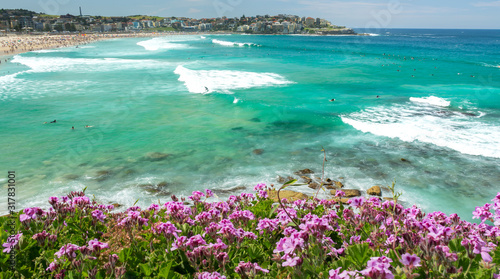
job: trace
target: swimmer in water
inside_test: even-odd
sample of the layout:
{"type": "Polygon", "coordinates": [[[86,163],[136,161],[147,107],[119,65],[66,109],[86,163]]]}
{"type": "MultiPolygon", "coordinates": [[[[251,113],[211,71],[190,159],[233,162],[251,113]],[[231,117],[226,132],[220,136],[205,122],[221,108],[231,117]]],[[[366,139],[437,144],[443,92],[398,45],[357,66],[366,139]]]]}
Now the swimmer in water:
{"type": "Polygon", "coordinates": [[[56,123],[56,120],[54,120],[49,123],[56,123]]]}
{"type": "Polygon", "coordinates": [[[331,100],[330,98],[330,102],[334,102],[336,100],[332,98],[331,100]]]}

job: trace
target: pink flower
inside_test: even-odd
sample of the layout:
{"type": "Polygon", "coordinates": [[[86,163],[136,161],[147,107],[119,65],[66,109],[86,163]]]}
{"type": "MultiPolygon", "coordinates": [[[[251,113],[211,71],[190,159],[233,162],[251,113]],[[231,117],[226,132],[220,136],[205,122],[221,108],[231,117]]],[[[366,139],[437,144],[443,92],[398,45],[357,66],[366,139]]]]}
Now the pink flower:
{"type": "Polygon", "coordinates": [[[354,271],[351,272],[347,271],[343,271],[341,274],[340,271],[342,267],[338,267],[340,268],[330,270],[329,273],[329,279],[347,279],[354,278],[354,276],[358,273],[354,271]]]}
{"type": "Polygon", "coordinates": [[[269,196],[268,197],[268,192],[264,190],[259,190],[259,193],[258,191],[257,196],[263,199],[267,199],[269,196]]]}
{"type": "Polygon", "coordinates": [[[369,260],[367,264],[367,268],[361,271],[361,274],[370,278],[383,279],[392,279],[395,277],[389,269],[391,265],[390,266],[391,259],[384,256],[381,257],[373,257],[369,260]]]}
{"type": "Polygon", "coordinates": [[[363,205],[364,201],[365,201],[363,197],[356,197],[358,198],[354,198],[350,199],[350,205],[356,207],[361,207],[359,206],[363,205]]]}
{"type": "Polygon", "coordinates": [[[200,202],[202,196],[203,197],[206,195],[202,192],[198,191],[193,191],[191,196],[190,196],[187,198],[195,202],[200,202]]]}
{"type": "Polygon", "coordinates": [[[88,248],[93,251],[99,251],[103,249],[109,248],[108,244],[107,243],[103,243],[99,241],[96,239],[92,240],[91,239],[88,243],[88,248]]]}
{"type": "Polygon", "coordinates": [[[410,253],[406,253],[402,255],[402,261],[401,261],[405,266],[409,266],[411,268],[421,266],[420,263],[420,259],[418,256],[409,254],[410,253]]]}
{"type": "Polygon", "coordinates": [[[255,263],[240,261],[240,262],[236,268],[235,267],[235,272],[244,276],[253,277],[256,275],[257,271],[259,271],[265,273],[269,273],[269,270],[261,268],[257,263],[255,263]]]}
{"type": "Polygon", "coordinates": [[[103,222],[106,217],[106,215],[104,215],[102,211],[98,210],[94,210],[91,215],[92,215],[93,218],[98,221],[103,222]]]}
{"type": "Polygon", "coordinates": [[[154,210],[152,211],[158,212],[160,209],[160,205],[154,204],[152,204],[145,210],[149,211],[154,210]]]}
{"type": "Polygon", "coordinates": [[[178,237],[174,243],[172,245],[171,251],[173,251],[179,249],[184,249],[187,238],[186,236],[180,236],[182,237],[178,237]]]}
{"type": "Polygon", "coordinates": [[[223,276],[217,272],[210,273],[208,272],[203,272],[198,275],[198,279],[226,279],[226,276],[223,276]]]}
{"type": "Polygon", "coordinates": [[[81,247],[74,244],[69,243],[67,244],[62,246],[59,251],[54,254],[56,256],[59,258],[60,258],[66,255],[68,258],[72,259],[76,258],[76,254],[75,251],[79,251],[81,247]]]}
{"type": "Polygon", "coordinates": [[[5,249],[2,251],[5,253],[10,253],[12,249],[16,247],[18,245],[20,237],[22,236],[22,233],[20,233],[13,236],[9,236],[6,243],[2,244],[2,245],[5,249]]]}
{"type": "Polygon", "coordinates": [[[205,191],[206,193],[206,197],[209,198],[213,196],[214,195],[212,191],[210,189],[206,189],[205,191]]]}
{"type": "Polygon", "coordinates": [[[288,266],[293,267],[302,263],[302,260],[298,257],[286,257],[286,261],[281,265],[284,266],[288,266]]]}
{"type": "Polygon", "coordinates": [[[260,184],[257,184],[254,188],[255,191],[259,191],[264,189],[266,186],[266,184],[262,183],[258,183],[260,184]]]}
{"type": "Polygon", "coordinates": [[[490,212],[491,206],[491,204],[486,204],[482,207],[476,207],[475,211],[473,213],[473,219],[481,219],[482,223],[483,222],[487,220],[493,216],[494,215],[490,212]]]}
{"type": "Polygon", "coordinates": [[[274,231],[278,228],[278,221],[274,219],[270,219],[266,218],[258,221],[257,230],[262,231],[264,231],[268,233],[272,233],[274,231]]]}
{"type": "Polygon", "coordinates": [[[57,201],[59,201],[57,197],[50,197],[49,200],[49,204],[51,204],[53,206],[59,202],[57,201]]]}
{"type": "Polygon", "coordinates": [[[187,240],[186,245],[191,247],[191,249],[192,249],[198,246],[205,245],[206,245],[206,242],[200,234],[198,234],[191,237],[187,240]]]}
{"type": "Polygon", "coordinates": [[[162,234],[167,238],[173,236],[177,238],[178,237],[177,233],[182,231],[180,230],[178,230],[171,222],[161,223],[162,222],[159,223],[153,227],[153,231],[158,234],[162,234]]]}
{"type": "Polygon", "coordinates": [[[57,263],[55,261],[50,263],[48,268],[46,268],[46,271],[55,271],[58,267],[57,263]]]}

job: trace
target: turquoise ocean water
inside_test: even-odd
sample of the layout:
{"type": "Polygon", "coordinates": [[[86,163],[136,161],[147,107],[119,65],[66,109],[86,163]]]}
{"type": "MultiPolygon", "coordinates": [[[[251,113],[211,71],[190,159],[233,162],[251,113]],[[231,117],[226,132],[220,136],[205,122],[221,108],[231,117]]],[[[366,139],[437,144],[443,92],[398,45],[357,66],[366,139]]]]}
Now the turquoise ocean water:
{"type": "MultiPolygon", "coordinates": [[[[405,205],[417,204],[427,211],[456,212],[470,221],[473,208],[490,201],[500,188],[500,30],[428,30],[388,29],[369,36],[323,36],[198,35],[108,40],[83,46],[31,52],[14,56],[9,62],[0,64],[0,169],[4,171],[0,181],[6,193],[7,169],[16,171],[17,186],[16,201],[18,207],[46,206],[49,197],[88,187],[87,192],[105,203],[114,202],[130,206],[138,199],[141,206],[167,201],[170,195],[187,196],[191,191],[208,188],[225,190],[244,185],[249,192],[256,183],[275,183],[278,175],[287,176],[300,169],[311,168],[320,176],[323,159],[322,146],[326,151],[325,176],[342,181],[347,189],[365,190],[374,185],[390,185],[395,178],[405,205]],[[42,124],[57,119],[57,124],[42,124]],[[262,154],[255,154],[254,149],[262,149],[262,154]]],[[[6,198],[0,202],[0,215],[7,212],[6,198]]],[[[222,197],[246,190],[219,192],[222,197]]]]}

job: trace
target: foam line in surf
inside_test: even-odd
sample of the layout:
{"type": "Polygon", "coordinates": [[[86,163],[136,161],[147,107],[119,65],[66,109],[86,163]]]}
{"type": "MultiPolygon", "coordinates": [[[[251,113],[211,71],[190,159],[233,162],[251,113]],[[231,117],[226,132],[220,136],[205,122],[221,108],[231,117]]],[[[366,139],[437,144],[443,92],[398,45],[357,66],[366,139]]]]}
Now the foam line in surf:
{"type": "Polygon", "coordinates": [[[190,47],[186,44],[178,43],[179,42],[193,40],[192,38],[186,38],[185,40],[181,40],[172,38],[156,37],[158,38],[155,38],[143,41],[137,42],[137,45],[144,47],[145,50],[152,51],[162,50],[183,49],[190,47]]]}
{"type": "MultiPolygon", "coordinates": [[[[363,111],[341,116],[342,121],[347,124],[362,132],[392,138],[396,138],[408,142],[420,142],[433,144],[437,146],[449,148],[468,155],[478,155],[488,157],[500,158],[500,127],[483,122],[480,117],[472,116],[445,108],[441,107],[433,107],[429,106],[427,109],[421,105],[410,102],[404,105],[396,105],[389,107],[377,107],[369,108],[363,111]]],[[[477,113],[482,116],[481,112],[477,113]]]]}
{"type": "Polygon", "coordinates": [[[434,96],[430,96],[428,97],[424,97],[420,98],[414,97],[410,97],[410,101],[417,103],[428,105],[443,107],[447,107],[450,105],[450,101],[448,101],[445,99],[434,96]]]}
{"type": "Polygon", "coordinates": [[[67,70],[88,72],[89,71],[110,71],[128,69],[141,69],[153,67],[160,67],[158,61],[145,59],[141,60],[114,58],[76,58],[54,57],[32,57],[17,55],[10,61],[13,63],[17,63],[22,64],[30,68],[29,72],[54,72],[67,70]]]}
{"type": "Polygon", "coordinates": [[[228,70],[190,70],[181,65],[180,65],[175,69],[174,73],[180,75],[178,80],[184,82],[185,85],[188,91],[192,93],[199,93],[204,94],[216,91],[222,93],[231,94],[232,90],[249,88],[260,87],[284,85],[292,83],[282,76],[274,73],[264,73],[248,72],[228,70]]]}
{"type": "Polygon", "coordinates": [[[214,44],[218,44],[224,46],[232,47],[233,46],[237,46],[241,47],[248,46],[259,46],[259,45],[252,43],[247,43],[233,42],[220,40],[214,39],[212,39],[212,41],[214,44]]]}

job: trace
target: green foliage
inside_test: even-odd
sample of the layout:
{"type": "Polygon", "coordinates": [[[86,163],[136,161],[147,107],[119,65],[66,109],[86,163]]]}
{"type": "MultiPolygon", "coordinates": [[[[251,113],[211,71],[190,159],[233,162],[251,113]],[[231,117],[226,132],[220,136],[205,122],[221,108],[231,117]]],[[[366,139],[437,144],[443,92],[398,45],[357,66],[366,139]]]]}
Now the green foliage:
{"type": "Polygon", "coordinates": [[[256,218],[273,218],[277,217],[275,211],[277,207],[273,207],[274,201],[273,201],[269,199],[264,199],[264,200],[252,202],[252,206],[248,206],[243,208],[253,213],[256,218]]]}

